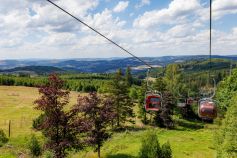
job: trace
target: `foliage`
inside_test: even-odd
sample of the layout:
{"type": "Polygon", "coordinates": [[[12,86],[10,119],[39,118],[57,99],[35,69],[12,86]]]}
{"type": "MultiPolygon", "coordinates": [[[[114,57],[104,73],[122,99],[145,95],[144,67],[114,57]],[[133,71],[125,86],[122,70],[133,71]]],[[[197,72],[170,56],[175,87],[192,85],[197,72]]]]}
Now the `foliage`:
{"type": "Polygon", "coordinates": [[[129,96],[129,88],[122,74],[122,73],[121,69],[119,69],[116,74],[113,80],[110,84],[110,93],[114,103],[114,108],[116,115],[116,120],[115,118],[117,128],[121,127],[121,123],[122,124],[126,122],[133,122],[131,118],[134,117],[133,106],[133,104],[129,96]]]}
{"type": "Polygon", "coordinates": [[[164,92],[166,90],[167,84],[164,79],[163,77],[158,77],[160,78],[157,78],[153,85],[153,89],[156,90],[160,92],[164,92]]]}
{"type": "Polygon", "coordinates": [[[54,153],[48,150],[44,152],[43,157],[44,158],[54,158],[55,154],[54,156],[54,153]]]}
{"type": "Polygon", "coordinates": [[[172,158],[172,152],[169,142],[168,142],[164,144],[163,144],[161,148],[162,152],[162,158],[172,158]]]}
{"type": "Polygon", "coordinates": [[[125,75],[125,80],[128,86],[130,87],[133,83],[133,78],[131,72],[131,68],[129,67],[127,67],[125,75]]]}
{"type": "Polygon", "coordinates": [[[107,97],[104,99],[100,98],[96,93],[90,93],[88,97],[87,96],[83,97],[79,96],[78,99],[77,108],[79,108],[83,119],[86,120],[90,127],[86,133],[86,140],[88,144],[93,146],[98,153],[98,157],[100,157],[100,151],[104,141],[108,139],[109,138],[111,134],[109,132],[108,127],[111,123],[114,118],[115,118],[115,114],[113,110],[113,103],[111,99],[107,97]]]}
{"type": "Polygon", "coordinates": [[[1,147],[9,141],[9,140],[6,135],[2,129],[0,129],[0,147],[1,147]]]}
{"type": "Polygon", "coordinates": [[[155,118],[154,116],[155,121],[160,127],[164,127],[169,128],[169,129],[174,127],[174,123],[172,119],[173,109],[174,105],[173,100],[173,98],[170,92],[167,91],[163,93],[163,99],[162,103],[161,112],[157,112],[155,118]]]}
{"type": "Polygon", "coordinates": [[[236,134],[237,128],[237,96],[235,96],[231,101],[231,103],[228,108],[226,113],[225,118],[221,127],[217,133],[216,136],[216,141],[217,157],[220,158],[232,158],[237,157],[237,132],[236,134]]]}
{"type": "Polygon", "coordinates": [[[159,141],[158,139],[155,131],[148,131],[142,139],[142,145],[139,152],[139,157],[142,158],[172,158],[172,151],[169,142],[168,142],[164,144],[160,147],[159,141]]]}
{"type": "Polygon", "coordinates": [[[217,92],[216,94],[216,98],[218,102],[218,105],[223,112],[226,112],[227,109],[231,103],[231,98],[236,95],[237,91],[237,79],[236,81],[237,75],[237,69],[235,69],[232,74],[232,75],[226,78],[222,81],[220,83],[218,86],[217,92]]]}
{"type": "Polygon", "coordinates": [[[32,156],[36,156],[36,157],[40,156],[42,151],[41,146],[35,135],[32,135],[30,141],[29,139],[28,146],[30,151],[32,155],[32,156]]]}
{"type": "Polygon", "coordinates": [[[146,124],[148,123],[147,118],[147,113],[144,106],[145,97],[146,89],[147,84],[144,82],[143,83],[141,87],[137,89],[138,101],[139,112],[138,113],[138,117],[141,119],[142,123],[146,124]]]}
{"type": "Polygon", "coordinates": [[[57,158],[61,158],[66,156],[68,150],[75,148],[75,149],[79,149],[83,146],[79,139],[79,135],[83,130],[87,128],[86,125],[78,116],[79,111],[75,107],[66,113],[64,109],[69,102],[69,92],[62,90],[63,85],[63,81],[56,75],[50,75],[49,78],[48,85],[39,88],[39,92],[41,95],[41,97],[35,101],[36,106],[35,108],[42,111],[45,116],[44,121],[39,123],[35,129],[42,131],[44,136],[49,140],[46,143],[46,147],[52,150],[57,158]]]}
{"type": "Polygon", "coordinates": [[[161,158],[162,154],[162,153],[158,139],[156,133],[153,131],[148,131],[144,137],[142,139],[142,145],[139,152],[139,157],[142,158],[161,158]]]}

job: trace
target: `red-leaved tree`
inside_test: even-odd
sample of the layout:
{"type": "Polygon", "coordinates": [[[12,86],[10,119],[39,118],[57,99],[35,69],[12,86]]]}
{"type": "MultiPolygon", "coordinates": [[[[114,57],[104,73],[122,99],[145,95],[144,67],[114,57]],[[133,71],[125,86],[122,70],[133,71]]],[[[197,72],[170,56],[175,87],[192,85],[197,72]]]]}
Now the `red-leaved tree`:
{"type": "Polygon", "coordinates": [[[39,88],[40,98],[35,101],[36,106],[35,108],[43,112],[41,116],[39,117],[38,121],[35,121],[34,127],[38,130],[42,131],[43,135],[47,138],[46,147],[52,150],[57,158],[62,158],[66,156],[68,150],[75,149],[81,149],[84,145],[80,139],[80,134],[83,132],[88,131],[89,127],[87,123],[80,118],[78,114],[79,110],[74,108],[70,110],[66,111],[65,107],[69,102],[69,91],[62,90],[63,86],[63,81],[56,75],[54,74],[49,76],[48,81],[49,81],[47,85],[39,88]]]}
{"type": "Polygon", "coordinates": [[[115,118],[115,115],[113,107],[113,103],[111,99],[109,97],[103,96],[103,98],[98,96],[96,93],[90,93],[89,96],[79,96],[77,105],[75,105],[75,108],[80,109],[81,114],[83,118],[84,121],[85,119],[90,127],[90,128],[86,133],[86,141],[89,145],[93,146],[98,153],[98,157],[100,158],[100,151],[104,141],[108,139],[111,135],[110,131],[108,127],[111,125],[111,121],[115,118]]]}

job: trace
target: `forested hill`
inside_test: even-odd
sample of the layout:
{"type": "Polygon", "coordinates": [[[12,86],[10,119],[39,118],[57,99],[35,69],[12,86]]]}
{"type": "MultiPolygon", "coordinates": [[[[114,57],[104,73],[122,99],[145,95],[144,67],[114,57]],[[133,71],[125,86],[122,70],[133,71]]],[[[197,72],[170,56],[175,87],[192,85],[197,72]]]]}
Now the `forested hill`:
{"type": "Polygon", "coordinates": [[[64,70],[56,67],[48,66],[26,66],[24,67],[17,67],[10,69],[0,70],[0,73],[5,74],[29,74],[33,75],[33,74],[37,75],[41,75],[53,73],[59,73],[61,74],[66,72],[68,72],[64,70]]]}
{"type": "MultiPolygon", "coordinates": [[[[57,72],[72,71],[76,72],[99,73],[104,73],[115,72],[119,67],[124,69],[129,66],[136,72],[143,70],[146,68],[142,63],[133,58],[110,58],[108,59],[87,59],[53,60],[0,60],[0,70],[3,72],[14,72],[19,70],[22,71],[29,71],[37,73],[48,73],[56,71],[57,72]],[[12,70],[6,70],[10,68],[12,70]]],[[[188,67],[186,64],[186,68],[195,70],[200,69],[206,69],[206,64],[208,63],[201,64],[200,61],[204,61],[208,59],[209,56],[166,56],[162,57],[147,57],[141,58],[155,67],[159,67],[164,66],[171,63],[181,63],[185,62],[189,64],[197,64],[193,67],[188,67]]],[[[219,59],[230,59],[237,62],[237,56],[213,56],[213,58],[219,59]]],[[[218,66],[223,66],[226,67],[228,62],[226,60],[224,65],[223,61],[220,65],[219,61],[213,64],[213,67],[218,66]]]]}

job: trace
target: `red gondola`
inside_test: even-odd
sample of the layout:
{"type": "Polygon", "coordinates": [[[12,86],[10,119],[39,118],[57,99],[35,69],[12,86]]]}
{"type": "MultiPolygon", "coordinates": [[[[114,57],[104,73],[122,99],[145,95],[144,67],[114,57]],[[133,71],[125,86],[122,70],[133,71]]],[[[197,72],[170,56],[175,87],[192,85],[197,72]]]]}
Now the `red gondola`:
{"type": "Polygon", "coordinates": [[[149,93],[149,91],[146,95],[145,106],[146,111],[160,111],[161,109],[161,94],[157,93],[149,93]]]}
{"type": "Polygon", "coordinates": [[[205,99],[201,99],[199,102],[198,114],[200,118],[207,120],[212,120],[216,118],[217,116],[217,109],[214,101],[210,98],[203,98],[205,99]]]}

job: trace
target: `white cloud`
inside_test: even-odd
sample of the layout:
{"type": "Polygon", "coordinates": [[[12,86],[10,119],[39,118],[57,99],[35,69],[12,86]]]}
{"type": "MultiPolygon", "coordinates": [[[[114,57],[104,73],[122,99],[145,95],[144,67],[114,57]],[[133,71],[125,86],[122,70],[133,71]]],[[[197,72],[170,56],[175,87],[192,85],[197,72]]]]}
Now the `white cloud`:
{"type": "Polygon", "coordinates": [[[129,1],[121,1],[114,7],[113,11],[117,13],[124,11],[128,6],[129,5],[129,1]]]}
{"type": "Polygon", "coordinates": [[[166,24],[179,23],[183,21],[187,15],[189,15],[194,12],[201,7],[199,1],[197,0],[173,0],[169,5],[169,7],[164,9],[159,10],[155,10],[146,12],[141,16],[136,19],[135,20],[133,25],[136,27],[142,27],[147,28],[155,25],[166,24]]]}
{"type": "Polygon", "coordinates": [[[150,0],[141,0],[140,3],[135,6],[136,9],[137,7],[137,9],[142,7],[146,5],[150,5],[150,0]]]}
{"type": "Polygon", "coordinates": [[[224,15],[231,14],[236,14],[237,12],[237,0],[216,0],[214,1],[213,2],[213,16],[217,19],[218,19],[224,16],[224,15]]]}
{"type": "MultiPolygon", "coordinates": [[[[101,12],[94,13],[95,9],[99,4],[100,0],[70,0],[70,3],[63,0],[55,0],[55,2],[107,36],[125,47],[138,56],[152,56],[194,54],[208,54],[208,44],[209,34],[208,29],[209,9],[206,4],[200,4],[200,0],[173,0],[167,8],[159,9],[148,11],[137,17],[136,12],[130,12],[131,18],[136,18],[133,23],[133,26],[127,27],[130,23],[118,17],[118,14],[112,10],[104,8],[101,12]]],[[[9,0],[2,0],[2,4],[8,6],[4,7],[0,6],[0,58],[31,58],[35,57],[50,58],[97,57],[104,57],[127,56],[127,54],[123,52],[115,46],[110,43],[87,28],[73,20],[73,19],[48,3],[34,0],[28,0],[21,2],[14,0],[13,6],[7,7],[11,4],[9,0]]],[[[237,47],[236,43],[237,39],[237,28],[236,26],[228,31],[213,30],[213,54],[231,54],[236,53],[237,47]]],[[[232,1],[222,0],[215,0],[213,3],[213,11],[216,21],[220,22],[221,18],[228,14],[235,14],[235,4],[236,0],[232,1]],[[225,1],[225,4],[221,5],[220,1],[225,1]]],[[[122,2],[128,4],[116,9],[121,12],[128,7],[130,1],[121,1],[115,8],[122,2]]],[[[148,5],[148,1],[141,1],[145,4],[148,5]]]]}

